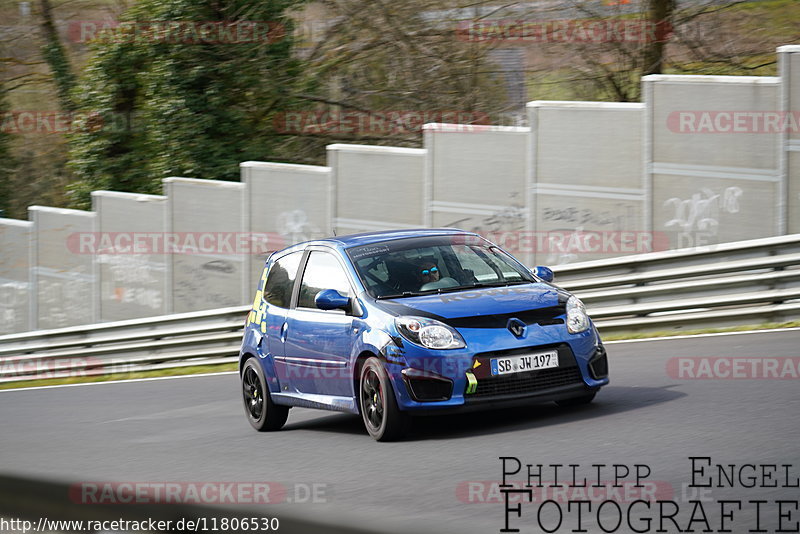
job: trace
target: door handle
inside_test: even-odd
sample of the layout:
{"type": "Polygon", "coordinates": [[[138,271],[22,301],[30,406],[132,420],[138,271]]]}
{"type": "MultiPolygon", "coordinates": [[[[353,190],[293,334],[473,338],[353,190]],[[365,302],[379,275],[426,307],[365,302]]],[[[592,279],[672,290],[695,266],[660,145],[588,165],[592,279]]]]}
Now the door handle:
{"type": "Polygon", "coordinates": [[[280,339],[282,343],[284,343],[286,339],[286,335],[288,330],[288,324],[286,321],[281,328],[280,339]]]}

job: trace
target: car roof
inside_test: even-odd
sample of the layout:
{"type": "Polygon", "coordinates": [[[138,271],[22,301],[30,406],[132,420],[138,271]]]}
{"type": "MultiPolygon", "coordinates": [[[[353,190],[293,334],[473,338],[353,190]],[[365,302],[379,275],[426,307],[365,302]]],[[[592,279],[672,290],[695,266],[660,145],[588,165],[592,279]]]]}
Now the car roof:
{"type": "Polygon", "coordinates": [[[419,229],[410,229],[360,233],[333,237],[315,241],[319,243],[329,243],[345,248],[372,244],[392,240],[435,236],[454,235],[477,235],[477,234],[454,228],[421,228],[419,229]]]}

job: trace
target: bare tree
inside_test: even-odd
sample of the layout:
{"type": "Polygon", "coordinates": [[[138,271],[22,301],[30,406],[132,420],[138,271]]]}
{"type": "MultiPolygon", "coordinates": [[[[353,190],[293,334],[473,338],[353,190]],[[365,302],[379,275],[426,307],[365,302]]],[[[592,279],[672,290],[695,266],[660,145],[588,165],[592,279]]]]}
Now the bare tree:
{"type": "Polygon", "coordinates": [[[492,63],[486,46],[458,38],[456,21],[436,13],[451,9],[453,3],[443,1],[323,0],[317,4],[317,38],[308,40],[302,54],[306,62],[307,82],[298,94],[297,108],[286,113],[301,113],[304,120],[295,123],[295,128],[286,132],[286,150],[305,155],[305,161],[318,162],[324,157],[323,145],[333,142],[349,142],[411,146],[420,146],[422,139],[420,127],[423,122],[491,122],[508,109],[502,72],[492,63]]]}

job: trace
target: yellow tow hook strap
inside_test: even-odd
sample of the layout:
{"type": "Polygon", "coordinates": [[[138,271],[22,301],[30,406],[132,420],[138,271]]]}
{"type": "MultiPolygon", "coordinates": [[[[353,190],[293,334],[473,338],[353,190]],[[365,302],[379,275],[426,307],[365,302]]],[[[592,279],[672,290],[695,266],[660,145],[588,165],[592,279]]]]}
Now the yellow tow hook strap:
{"type": "Polygon", "coordinates": [[[466,389],[466,394],[472,394],[476,392],[478,383],[476,378],[471,371],[466,371],[466,375],[468,382],[467,391],[466,389]]]}

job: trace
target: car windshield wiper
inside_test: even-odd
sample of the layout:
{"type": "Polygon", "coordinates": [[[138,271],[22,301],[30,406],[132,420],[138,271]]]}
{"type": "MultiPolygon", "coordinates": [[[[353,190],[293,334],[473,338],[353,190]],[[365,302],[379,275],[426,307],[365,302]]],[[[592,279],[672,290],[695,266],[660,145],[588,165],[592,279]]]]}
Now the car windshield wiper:
{"type": "Polygon", "coordinates": [[[423,291],[405,291],[399,294],[381,295],[374,297],[379,300],[386,299],[403,298],[408,297],[447,293],[458,291],[491,287],[500,287],[512,285],[528,284],[533,282],[525,280],[516,280],[513,281],[479,282],[473,284],[431,289],[423,291]]]}
{"type": "Polygon", "coordinates": [[[379,295],[375,297],[377,300],[385,299],[403,298],[407,297],[418,296],[428,294],[428,292],[419,292],[405,291],[399,294],[379,295]]]}
{"type": "Polygon", "coordinates": [[[527,284],[532,282],[524,280],[516,280],[514,281],[507,281],[485,282],[477,282],[469,287],[475,287],[479,288],[490,287],[499,287],[512,285],[527,284]]]}

